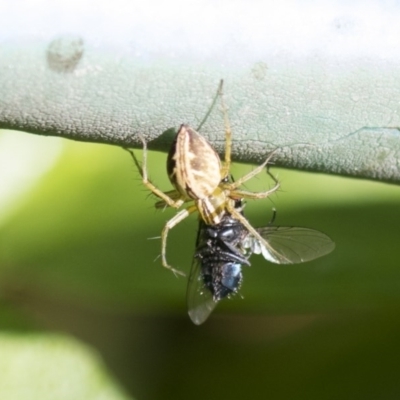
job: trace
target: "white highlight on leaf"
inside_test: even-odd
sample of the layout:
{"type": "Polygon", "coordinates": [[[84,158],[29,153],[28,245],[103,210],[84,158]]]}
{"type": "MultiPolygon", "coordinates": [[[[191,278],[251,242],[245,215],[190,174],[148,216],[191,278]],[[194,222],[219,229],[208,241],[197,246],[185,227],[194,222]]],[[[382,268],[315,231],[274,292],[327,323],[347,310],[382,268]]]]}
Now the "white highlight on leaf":
{"type": "Polygon", "coordinates": [[[23,132],[0,130],[0,225],[16,206],[19,200],[29,191],[48,170],[52,168],[60,156],[62,148],[62,139],[49,137],[41,137],[23,132]]]}

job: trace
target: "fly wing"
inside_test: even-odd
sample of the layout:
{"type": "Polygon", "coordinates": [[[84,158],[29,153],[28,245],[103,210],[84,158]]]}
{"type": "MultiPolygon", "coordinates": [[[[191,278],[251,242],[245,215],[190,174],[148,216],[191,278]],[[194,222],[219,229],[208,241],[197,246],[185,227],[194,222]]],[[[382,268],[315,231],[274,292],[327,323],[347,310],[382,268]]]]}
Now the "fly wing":
{"type": "Polygon", "coordinates": [[[321,232],[312,229],[297,227],[279,227],[269,226],[262,228],[258,228],[257,231],[266,240],[262,242],[249,235],[246,239],[246,246],[251,248],[252,252],[263,255],[265,259],[271,262],[279,264],[287,264],[300,263],[313,260],[329,253],[334,249],[335,244],[328,236],[321,232]]]}
{"type": "Polygon", "coordinates": [[[199,325],[205,322],[216,306],[218,302],[214,301],[212,293],[205,287],[201,270],[201,260],[195,256],[188,282],[187,293],[187,300],[188,314],[194,324],[199,325]]]}

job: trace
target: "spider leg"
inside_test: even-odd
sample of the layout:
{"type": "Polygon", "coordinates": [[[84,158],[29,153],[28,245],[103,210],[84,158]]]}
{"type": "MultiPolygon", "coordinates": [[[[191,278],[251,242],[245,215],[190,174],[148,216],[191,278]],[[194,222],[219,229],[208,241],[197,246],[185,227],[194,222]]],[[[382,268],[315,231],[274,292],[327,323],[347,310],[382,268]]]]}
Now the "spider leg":
{"type": "MultiPolygon", "coordinates": [[[[258,241],[263,244],[266,248],[274,254],[277,252],[265,241],[265,240],[249,222],[240,212],[236,211],[233,205],[228,203],[227,207],[228,211],[233,217],[241,222],[252,236],[258,241]]],[[[287,260],[288,263],[290,263],[290,260],[287,260]]],[[[282,257],[284,256],[280,255],[278,256],[282,257]]]]}
{"type": "Polygon", "coordinates": [[[223,84],[223,79],[221,79],[219,84],[217,92],[211,104],[211,105],[203,119],[197,128],[196,131],[199,132],[211,113],[214,108],[214,107],[219,96],[221,96],[223,84]]]}
{"type": "MultiPolygon", "coordinates": [[[[250,172],[234,182],[227,184],[224,185],[224,188],[233,191],[244,183],[252,178],[261,172],[264,168],[270,161],[272,157],[276,150],[274,150],[274,151],[270,153],[265,161],[260,165],[250,172]]],[[[279,183],[275,177],[268,170],[267,173],[272,177],[276,184],[275,187],[276,187],[275,191],[279,186],[279,183]]]]}
{"type": "Polygon", "coordinates": [[[221,99],[222,110],[224,118],[225,132],[225,147],[224,164],[221,170],[221,177],[226,178],[229,173],[231,165],[231,160],[232,138],[232,133],[229,119],[226,105],[224,101],[223,93],[222,88],[223,90],[223,84],[222,86],[223,81],[221,79],[221,84],[219,90],[219,92],[221,99]]]}
{"type": "MultiPolygon", "coordinates": [[[[182,198],[182,196],[176,189],[165,192],[163,193],[168,196],[175,201],[182,198]]],[[[162,200],[156,202],[155,207],[156,208],[158,209],[165,208],[169,205],[162,200]]],[[[187,199],[186,200],[185,198],[184,203],[186,203],[194,200],[189,198],[187,199]]]]}
{"type": "Polygon", "coordinates": [[[180,208],[185,201],[181,198],[175,198],[172,191],[165,193],[158,188],[150,181],[148,177],[147,166],[147,144],[143,136],[139,135],[139,137],[143,144],[143,151],[142,166],[139,162],[136,157],[136,156],[132,150],[125,148],[124,149],[130,153],[137,168],[138,168],[139,172],[142,177],[143,184],[155,195],[160,198],[169,206],[175,208],[180,208]]]}
{"type": "Polygon", "coordinates": [[[253,192],[241,190],[234,190],[230,192],[229,197],[235,199],[247,198],[250,199],[263,199],[269,196],[279,189],[280,185],[279,182],[275,184],[275,186],[267,191],[261,192],[253,192]]]}
{"type": "Polygon", "coordinates": [[[171,270],[174,274],[179,275],[186,276],[183,272],[175,269],[168,264],[166,257],[167,237],[170,229],[171,229],[183,220],[189,216],[189,215],[197,210],[196,206],[192,205],[176,214],[173,218],[168,221],[167,222],[162,231],[161,238],[161,258],[163,267],[171,270]]]}
{"type": "Polygon", "coordinates": [[[264,163],[248,174],[243,177],[237,181],[222,185],[223,189],[228,190],[229,192],[229,197],[233,199],[249,198],[250,199],[262,199],[267,197],[279,189],[280,183],[276,177],[270,172],[267,165],[267,173],[273,180],[275,184],[272,188],[266,191],[262,192],[252,192],[244,190],[237,189],[238,185],[237,186],[238,182],[242,182],[246,181],[260,172],[263,167],[267,164],[270,159],[272,155],[272,153],[264,163]]]}

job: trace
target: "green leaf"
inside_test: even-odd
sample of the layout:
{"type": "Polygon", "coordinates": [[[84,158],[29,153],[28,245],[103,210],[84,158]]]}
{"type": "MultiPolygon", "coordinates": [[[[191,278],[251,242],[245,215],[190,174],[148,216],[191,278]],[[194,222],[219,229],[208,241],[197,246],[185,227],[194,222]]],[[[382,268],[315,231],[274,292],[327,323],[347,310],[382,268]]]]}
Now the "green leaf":
{"type": "MultiPolygon", "coordinates": [[[[224,93],[233,131],[233,156],[237,161],[260,163],[269,151],[279,148],[274,159],[277,165],[294,169],[323,172],[400,183],[400,116],[398,104],[400,89],[398,66],[397,24],[387,22],[398,10],[389,6],[377,7],[380,11],[365,13],[361,2],[354,4],[350,10],[340,3],[316,9],[311,3],[283,4],[271,8],[262,2],[250,7],[244,0],[210,10],[205,1],[190,5],[174,0],[167,5],[124,3],[122,13],[98,6],[94,1],[81,8],[45,1],[46,12],[35,6],[23,10],[10,4],[2,8],[0,68],[0,128],[20,130],[41,135],[52,135],[83,141],[136,147],[140,146],[139,133],[151,142],[168,129],[187,123],[196,128],[207,113],[221,78],[225,81],[224,93]],[[25,19],[29,21],[21,32],[18,28],[25,19]],[[357,18],[361,13],[364,17],[362,22],[357,18]]],[[[221,107],[216,105],[202,131],[219,151],[223,152],[224,126],[221,107]]],[[[171,143],[158,140],[151,148],[166,151],[171,143]]]]}
{"type": "Polygon", "coordinates": [[[99,356],[89,348],[68,337],[59,335],[29,334],[20,335],[2,333],[0,337],[0,398],[7,400],[28,399],[52,400],[56,399],[63,400],[75,400],[79,399],[92,400],[126,400],[130,398],[123,391],[109,376],[99,356]]]}

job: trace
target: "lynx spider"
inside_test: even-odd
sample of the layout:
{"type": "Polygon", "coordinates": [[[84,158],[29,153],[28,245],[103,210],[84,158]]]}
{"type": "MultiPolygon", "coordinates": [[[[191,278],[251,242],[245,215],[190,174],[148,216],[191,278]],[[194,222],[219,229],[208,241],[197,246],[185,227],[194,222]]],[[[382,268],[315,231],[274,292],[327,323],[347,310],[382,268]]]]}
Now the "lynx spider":
{"type": "Polygon", "coordinates": [[[241,199],[261,199],[266,198],[276,191],[280,185],[277,179],[268,171],[275,184],[271,189],[263,192],[252,192],[238,189],[240,186],[261,172],[271,159],[273,151],[264,162],[249,173],[234,182],[230,181],[232,134],[222,91],[223,81],[221,80],[215,100],[220,96],[224,115],[225,133],[225,152],[224,161],[222,165],[219,156],[206,139],[187,125],[181,125],[168,155],[167,168],[170,180],[176,190],[164,192],[155,186],[148,178],[147,157],[147,144],[143,136],[138,136],[143,144],[142,166],[141,167],[133,151],[128,149],[141,175],[143,183],[152,193],[162,200],[156,203],[156,207],[160,208],[166,205],[178,209],[186,202],[195,202],[193,204],[180,211],[166,223],[161,234],[161,255],[162,265],[177,274],[185,276],[183,272],[175,269],[168,264],[166,257],[166,247],[169,230],[175,226],[191,214],[198,211],[204,222],[209,225],[217,225],[225,213],[229,213],[232,217],[240,221],[251,234],[262,243],[266,242],[244,216],[235,207],[235,201],[241,199]]]}

